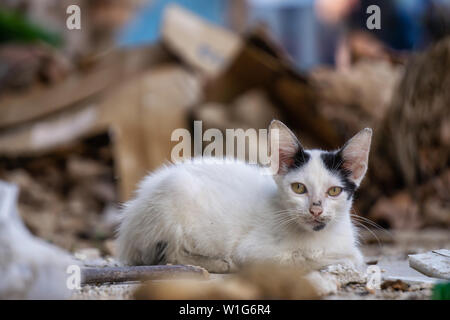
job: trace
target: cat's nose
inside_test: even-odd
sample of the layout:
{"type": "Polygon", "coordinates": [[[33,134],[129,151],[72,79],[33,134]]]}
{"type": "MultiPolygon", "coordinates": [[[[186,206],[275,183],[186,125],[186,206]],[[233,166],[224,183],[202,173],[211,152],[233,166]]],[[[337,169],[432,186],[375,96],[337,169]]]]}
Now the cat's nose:
{"type": "Polygon", "coordinates": [[[311,214],[315,217],[317,217],[321,215],[323,211],[322,207],[316,206],[311,206],[309,210],[311,214]]]}

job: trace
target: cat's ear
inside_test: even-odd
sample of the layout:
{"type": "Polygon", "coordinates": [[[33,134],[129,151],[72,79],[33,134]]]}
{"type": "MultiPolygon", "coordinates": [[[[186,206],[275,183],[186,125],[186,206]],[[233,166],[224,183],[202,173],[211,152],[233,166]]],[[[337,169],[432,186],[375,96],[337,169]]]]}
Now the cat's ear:
{"type": "Polygon", "coordinates": [[[362,180],[367,170],[368,166],[368,161],[371,142],[372,134],[372,129],[368,128],[365,128],[358,133],[347,142],[341,149],[341,153],[343,160],[342,167],[350,172],[349,179],[355,183],[358,187],[362,180]]]}
{"type": "Polygon", "coordinates": [[[287,172],[288,168],[294,163],[294,158],[298,151],[303,149],[299,141],[295,135],[285,124],[280,121],[276,120],[272,120],[269,127],[269,131],[271,152],[277,152],[277,150],[273,150],[272,139],[278,137],[278,144],[274,144],[278,146],[278,153],[274,155],[278,155],[278,174],[282,174],[287,172]]]}

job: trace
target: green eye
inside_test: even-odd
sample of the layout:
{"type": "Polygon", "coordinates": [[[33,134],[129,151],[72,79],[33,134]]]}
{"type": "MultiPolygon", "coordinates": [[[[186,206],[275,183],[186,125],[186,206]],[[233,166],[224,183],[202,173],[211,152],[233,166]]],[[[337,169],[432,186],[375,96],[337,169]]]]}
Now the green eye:
{"type": "Polygon", "coordinates": [[[307,190],[305,185],[301,183],[292,183],[291,186],[292,190],[296,193],[299,194],[303,194],[307,192],[307,190]]]}
{"type": "Polygon", "coordinates": [[[328,195],[333,196],[333,197],[337,196],[342,192],[342,188],[337,186],[333,186],[335,187],[332,187],[327,191],[328,195]]]}

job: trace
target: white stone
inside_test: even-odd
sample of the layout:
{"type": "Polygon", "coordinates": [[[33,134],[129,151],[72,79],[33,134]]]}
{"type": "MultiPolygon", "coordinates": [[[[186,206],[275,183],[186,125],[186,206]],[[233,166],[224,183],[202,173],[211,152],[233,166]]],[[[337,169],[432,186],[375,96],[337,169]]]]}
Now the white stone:
{"type": "Polygon", "coordinates": [[[419,254],[409,255],[409,265],[413,268],[422,273],[428,276],[443,279],[450,280],[450,250],[441,249],[419,254]]]}
{"type": "Polygon", "coordinates": [[[70,297],[71,293],[66,284],[68,274],[66,274],[67,267],[71,264],[75,264],[68,253],[33,236],[23,224],[17,212],[16,203],[18,190],[16,186],[0,181],[0,299],[62,299],[70,297]]]}
{"type": "Polygon", "coordinates": [[[339,288],[343,287],[349,283],[366,283],[366,277],[363,273],[356,269],[350,266],[339,264],[331,265],[324,268],[319,271],[313,271],[309,273],[306,277],[314,286],[317,292],[321,296],[325,296],[338,293],[339,288]]]}
{"type": "Polygon", "coordinates": [[[403,260],[391,259],[388,257],[386,258],[381,258],[377,265],[384,271],[382,274],[382,280],[401,280],[410,284],[426,283],[431,284],[436,283],[440,279],[429,277],[418,271],[414,269],[409,266],[408,260],[403,260]]]}

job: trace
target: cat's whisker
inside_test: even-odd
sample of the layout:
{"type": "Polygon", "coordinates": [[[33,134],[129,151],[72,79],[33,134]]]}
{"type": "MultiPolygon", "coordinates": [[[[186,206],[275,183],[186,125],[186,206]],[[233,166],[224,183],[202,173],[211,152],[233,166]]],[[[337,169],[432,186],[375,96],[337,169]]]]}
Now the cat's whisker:
{"type": "Polygon", "coordinates": [[[276,227],[280,228],[278,229],[283,229],[287,228],[293,224],[293,223],[297,221],[298,217],[296,216],[285,216],[284,219],[281,219],[277,221],[275,221],[276,223],[276,227]]]}
{"type": "MultiPolygon", "coordinates": [[[[365,227],[370,229],[372,233],[376,234],[376,232],[384,231],[385,233],[391,237],[392,237],[392,234],[388,233],[388,231],[382,229],[378,229],[378,228],[370,224],[367,224],[369,225],[365,227]]],[[[368,222],[363,220],[359,220],[355,219],[354,222],[358,222],[362,225],[364,225],[364,223],[368,223],[368,222]]]]}
{"type": "Polygon", "coordinates": [[[282,209],[284,210],[272,211],[268,211],[263,213],[266,214],[275,214],[273,215],[280,213],[296,212],[296,210],[292,209],[282,209]]]}
{"type": "Polygon", "coordinates": [[[385,228],[384,228],[375,222],[367,218],[363,217],[359,215],[350,213],[350,216],[355,219],[359,219],[359,221],[364,222],[377,229],[383,232],[389,236],[389,237],[393,238],[393,236],[391,232],[390,232],[385,228]]]}
{"type": "Polygon", "coordinates": [[[362,222],[366,223],[375,228],[378,230],[385,232],[390,235],[392,234],[387,230],[380,226],[374,222],[366,218],[358,216],[354,215],[356,216],[350,216],[354,219],[357,219],[362,222]]]}
{"type": "Polygon", "coordinates": [[[371,230],[366,226],[360,222],[358,221],[353,221],[356,223],[360,226],[364,228],[370,233],[372,234],[377,241],[379,247],[381,250],[381,242],[374,232],[371,230]]]}
{"type": "Polygon", "coordinates": [[[280,224],[291,221],[294,221],[298,218],[294,216],[287,216],[282,218],[281,218],[275,221],[276,222],[280,224]]]}

